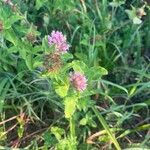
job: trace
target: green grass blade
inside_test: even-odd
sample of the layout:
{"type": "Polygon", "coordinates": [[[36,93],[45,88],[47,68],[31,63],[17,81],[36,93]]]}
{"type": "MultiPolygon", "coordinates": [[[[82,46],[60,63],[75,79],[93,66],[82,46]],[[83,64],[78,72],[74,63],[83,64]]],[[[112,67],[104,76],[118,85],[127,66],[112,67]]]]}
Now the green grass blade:
{"type": "Polygon", "coordinates": [[[144,125],[137,127],[134,129],[129,129],[122,133],[122,134],[116,139],[121,138],[129,134],[139,131],[148,130],[150,128],[150,124],[144,124],[144,125]]]}
{"type": "Polygon", "coordinates": [[[93,110],[98,119],[106,131],[110,138],[114,144],[117,150],[121,150],[121,148],[119,144],[114,136],[109,128],[109,127],[103,117],[98,111],[95,107],[92,107],[93,110]]]}
{"type": "Polygon", "coordinates": [[[128,94],[128,90],[125,88],[121,86],[111,82],[105,80],[101,80],[103,83],[114,86],[114,87],[118,87],[117,88],[122,90],[128,94]]]}

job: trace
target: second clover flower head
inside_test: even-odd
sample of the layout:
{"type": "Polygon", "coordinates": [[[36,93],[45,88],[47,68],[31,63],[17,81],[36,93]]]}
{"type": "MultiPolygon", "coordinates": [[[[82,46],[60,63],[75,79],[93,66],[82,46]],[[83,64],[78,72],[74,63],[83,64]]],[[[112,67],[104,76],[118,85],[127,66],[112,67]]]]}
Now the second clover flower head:
{"type": "Polygon", "coordinates": [[[72,85],[77,91],[82,92],[87,88],[87,80],[85,76],[83,76],[85,75],[79,72],[73,72],[71,73],[70,74],[70,81],[72,85]]]}
{"type": "Polygon", "coordinates": [[[61,33],[63,32],[56,31],[52,31],[51,35],[48,36],[48,41],[49,45],[54,45],[56,49],[56,53],[57,52],[60,54],[66,53],[69,49],[69,45],[66,40],[66,37],[61,33]]]}

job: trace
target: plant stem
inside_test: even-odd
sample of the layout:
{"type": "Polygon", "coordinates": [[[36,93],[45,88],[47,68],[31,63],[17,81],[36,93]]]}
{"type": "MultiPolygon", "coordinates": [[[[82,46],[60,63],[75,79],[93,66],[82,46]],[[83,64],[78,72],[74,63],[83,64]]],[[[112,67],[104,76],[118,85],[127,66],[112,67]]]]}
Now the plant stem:
{"type": "Polygon", "coordinates": [[[72,139],[75,138],[75,129],[74,120],[72,116],[69,121],[70,121],[70,135],[72,139]]]}
{"type": "Polygon", "coordinates": [[[77,144],[75,130],[75,124],[73,116],[72,116],[69,121],[70,121],[70,130],[71,144],[69,150],[77,150],[77,144]]]}

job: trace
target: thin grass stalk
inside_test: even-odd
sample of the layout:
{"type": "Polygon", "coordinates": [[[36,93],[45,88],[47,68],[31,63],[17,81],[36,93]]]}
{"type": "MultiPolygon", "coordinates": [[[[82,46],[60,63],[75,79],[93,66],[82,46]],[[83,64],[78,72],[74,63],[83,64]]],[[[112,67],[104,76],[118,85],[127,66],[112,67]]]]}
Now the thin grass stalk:
{"type": "Polygon", "coordinates": [[[112,133],[110,129],[109,128],[109,127],[103,117],[93,105],[92,108],[95,114],[102,125],[106,131],[110,138],[114,144],[117,150],[121,150],[121,148],[118,142],[115,137],[112,133]]]}

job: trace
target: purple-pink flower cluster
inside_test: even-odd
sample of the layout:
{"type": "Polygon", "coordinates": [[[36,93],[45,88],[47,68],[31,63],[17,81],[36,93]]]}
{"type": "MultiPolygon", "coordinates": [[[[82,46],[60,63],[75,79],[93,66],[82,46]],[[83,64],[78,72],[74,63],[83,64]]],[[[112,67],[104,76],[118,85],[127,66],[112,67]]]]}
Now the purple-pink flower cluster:
{"type": "MultiPolygon", "coordinates": [[[[56,53],[56,57],[57,56],[61,54],[66,53],[69,49],[69,45],[66,40],[66,37],[61,33],[63,32],[55,31],[51,31],[53,32],[49,35],[48,36],[48,43],[51,47],[52,46],[54,45],[56,49],[55,48],[54,57],[56,53]]],[[[84,74],[83,74],[79,72],[73,72],[71,73],[70,74],[70,80],[71,84],[75,89],[76,90],[80,92],[83,92],[87,87],[87,80],[84,74]]],[[[49,71],[51,68],[54,69],[55,65],[53,66],[54,65],[50,66],[50,69],[48,65],[48,67],[49,71]]],[[[56,62],[59,62],[59,60],[56,60],[56,62]]],[[[51,60],[53,57],[51,59],[51,53],[50,56],[51,60]]],[[[44,66],[47,66],[47,62],[46,65],[44,66]]]]}
{"type": "Polygon", "coordinates": [[[48,41],[49,45],[54,45],[56,49],[56,53],[57,52],[61,54],[66,53],[69,49],[69,45],[66,41],[66,37],[61,33],[63,32],[56,31],[52,31],[51,35],[48,36],[48,41]]]}
{"type": "Polygon", "coordinates": [[[77,91],[81,92],[85,90],[87,86],[87,80],[85,76],[83,76],[85,75],[79,72],[74,72],[70,74],[70,80],[72,85],[77,91]]]}

